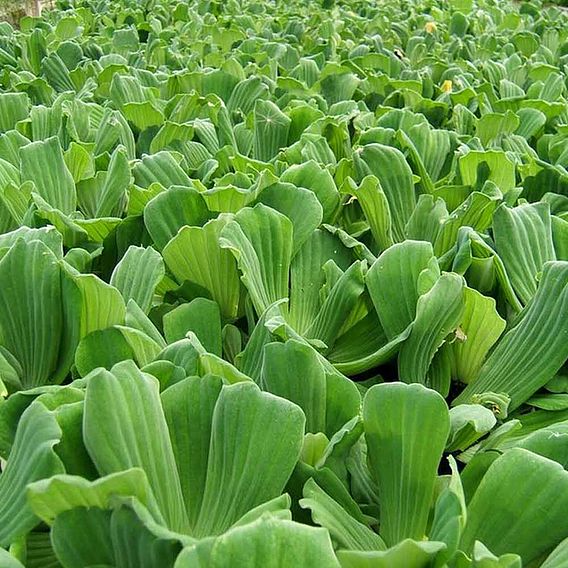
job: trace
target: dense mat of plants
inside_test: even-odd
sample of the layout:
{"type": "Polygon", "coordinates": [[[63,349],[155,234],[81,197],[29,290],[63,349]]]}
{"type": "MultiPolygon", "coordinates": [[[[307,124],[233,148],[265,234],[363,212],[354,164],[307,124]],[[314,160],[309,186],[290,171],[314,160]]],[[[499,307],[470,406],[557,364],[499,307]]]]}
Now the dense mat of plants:
{"type": "Polygon", "coordinates": [[[490,0],[357,0],[341,2],[270,1],[76,0],[36,18],[24,17],[18,29],[0,23],[0,457],[0,567],[218,568],[223,567],[565,568],[568,564],[568,113],[567,102],[568,16],[558,8],[490,0]]]}

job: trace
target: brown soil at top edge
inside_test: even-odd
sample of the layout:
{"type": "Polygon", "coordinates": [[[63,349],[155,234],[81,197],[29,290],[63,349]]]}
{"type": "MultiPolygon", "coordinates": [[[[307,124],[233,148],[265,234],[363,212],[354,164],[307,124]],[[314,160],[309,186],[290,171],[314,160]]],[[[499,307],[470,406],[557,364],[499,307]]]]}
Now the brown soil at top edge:
{"type": "MultiPolygon", "coordinates": [[[[18,28],[20,19],[25,16],[32,16],[39,15],[34,13],[35,3],[33,0],[0,0],[0,22],[8,22],[14,27],[18,28]]],[[[48,0],[44,1],[40,1],[41,11],[54,8],[55,3],[54,0],[48,0]]]]}

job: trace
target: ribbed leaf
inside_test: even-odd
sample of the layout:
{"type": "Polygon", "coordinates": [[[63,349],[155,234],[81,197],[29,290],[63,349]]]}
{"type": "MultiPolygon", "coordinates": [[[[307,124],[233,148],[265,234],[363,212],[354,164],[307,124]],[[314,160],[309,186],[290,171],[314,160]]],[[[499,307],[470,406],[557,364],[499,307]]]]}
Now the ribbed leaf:
{"type": "Polygon", "coordinates": [[[340,331],[344,327],[345,323],[356,308],[359,300],[364,291],[365,264],[360,261],[355,261],[333,284],[333,280],[327,283],[329,289],[327,297],[323,301],[319,312],[310,326],[305,332],[305,336],[310,339],[320,340],[331,349],[340,331]]]}
{"type": "Polygon", "coordinates": [[[208,222],[202,227],[183,227],[173,239],[164,247],[163,256],[166,266],[180,284],[186,280],[197,285],[206,290],[219,306],[224,317],[230,320],[235,319],[238,313],[241,288],[236,260],[230,251],[222,248],[219,243],[219,237],[223,229],[230,221],[230,216],[222,215],[217,218],[208,222]]]}
{"type": "Polygon", "coordinates": [[[182,489],[185,507],[191,528],[195,526],[201,509],[206,480],[213,415],[214,409],[223,384],[218,377],[208,376],[203,378],[188,378],[164,391],[161,398],[173,448],[182,489]]]}
{"type": "Polygon", "coordinates": [[[125,149],[119,146],[112,155],[106,175],[105,180],[98,198],[94,217],[107,217],[120,216],[123,210],[127,190],[130,184],[130,169],[125,149]]]}
{"type": "Polygon", "coordinates": [[[493,230],[497,252],[502,259],[514,289],[520,300],[525,304],[533,297],[537,290],[538,283],[537,279],[543,268],[544,263],[556,259],[551,230],[551,218],[548,204],[543,203],[537,203],[518,206],[512,209],[504,205],[495,212],[493,219],[493,230]]]}
{"type": "Polygon", "coordinates": [[[456,551],[466,520],[467,516],[465,499],[457,464],[452,456],[448,457],[451,472],[446,487],[440,494],[436,502],[434,518],[432,524],[429,536],[429,540],[445,542],[450,556],[456,551]]]}
{"type": "Polygon", "coordinates": [[[364,146],[354,154],[356,168],[361,179],[369,174],[375,175],[378,179],[381,187],[385,194],[389,204],[392,223],[392,234],[396,243],[405,239],[405,227],[416,204],[416,200],[412,172],[402,153],[395,148],[374,143],[364,146]]]}
{"type": "Polygon", "coordinates": [[[291,123],[291,119],[286,115],[272,102],[259,99],[255,102],[254,113],[254,157],[259,160],[268,161],[275,157],[279,150],[287,145],[288,135],[291,123]]]}
{"type": "Polygon", "coordinates": [[[80,293],[80,338],[84,337],[93,331],[102,330],[112,325],[124,323],[125,311],[125,303],[119,291],[114,287],[108,284],[93,274],[81,274],[75,276],[73,279],[80,293]]]}
{"type": "Polygon", "coordinates": [[[366,276],[367,287],[382,326],[388,339],[392,339],[407,328],[416,316],[416,308],[419,296],[430,288],[439,275],[439,269],[430,243],[415,241],[406,241],[391,247],[382,254],[370,268],[366,276]]]}
{"type": "Polygon", "coordinates": [[[269,343],[264,348],[264,357],[262,371],[262,385],[267,391],[291,401],[301,407],[306,417],[306,431],[314,433],[326,431],[326,378],[324,369],[318,358],[317,353],[310,347],[293,340],[283,343],[269,343]]]}
{"type": "Polygon", "coordinates": [[[568,520],[564,512],[568,504],[568,474],[560,464],[523,449],[513,449],[506,452],[492,464],[483,478],[468,507],[468,519],[461,542],[460,548],[467,552],[472,550],[475,540],[481,541],[496,554],[510,552],[520,554],[524,564],[528,564],[561,542],[568,533],[568,520]]]}
{"type": "Polygon", "coordinates": [[[18,122],[25,119],[28,116],[30,103],[28,96],[24,93],[2,93],[0,96],[0,132],[6,132],[15,128],[18,122]]]}
{"type": "Polygon", "coordinates": [[[481,232],[485,231],[491,224],[493,213],[497,206],[497,201],[495,197],[484,194],[480,192],[474,192],[469,195],[467,199],[446,218],[440,228],[440,230],[434,243],[434,251],[439,258],[450,249],[455,243],[458,232],[461,226],[467,226],[481,232]]]}
{"type": "Polygon", "coordinates": [[[242,274],[242,281],[248,290],[257,313],[261,314],[273,303],[288,296],[289,273],[292,249],[292,224],[287,217],[262,204],[258,204],[253,208],[242,209],[221,231],[220,242],[221,247],[230,249],[236,258],[242,274]]]}
{"type": "Polygon", "coordinates": [[[209,219],[210,215],[202,195],[195,189],[188,187],[172,187],[167,191],[160,193],[149,202],[144,209],[144,220],[146,227],[158,249],[163,249],[170,240],[175,237],[181,227],[188,226],[201,226],[209,219]]]}
{"type": "Polygon", "coordinates": [[[293,327],[300,333],[304,333],[307,328],[312,324],[320,309],[322,301],[320,295],[320,291],[325,282],[325,272],[323,268],[324,264],[331,260],[343,270],[346,270],[351,262],[351,256],[347,248],[334,236],[326,231],[316,230],[310,236],[292,260],[290,275],[290,302],[288,320],[293,327]]]}
{"type": "Polygon", "coordinates": [[[359,202],[370,227],[373,237],[380,252],[393,245],[392,232],[392,222],[388,200],[378,180],[375,176],[367,176],[362,180],[360,185],[354,193],[359,202]]]}
{"type": "Polygon", "coordinates": [[[112,511],[98,508],[78,508],[62,513],[56,521],[51,537],[56,555],[64,568],[85,568],[93,563],[104,566],[112,566],[114,562],[114,555],[110,530],[110,524],[112,516],[112,511]],[[82,535],[77,529],[80,525],[83,529],[82,535]]]}
{"type": "Polygon", "coordinates": [[[20,150],[21,164],[20,169],[22,181],[32,181],[38,194],[50,205],[65,214],[75,212],[77,201],[77,196],[73,178],[65,163],[62,149],[58,138],[54,137],[44,141],[34,142],[26,146],[20,150]]]}
{"type": "Polygon", "coordinates": [[[155,154],[144,156],[140,162],[135,165],[132,171],[136,184],[145,188],[149,187],[152,183],[157,182],[163,185],[166,189],[172,186],[177,185],[188,187],[192,186],[191,180],[181,167],[172,153],[167,151],[162,151],[155,154]]]}
{"type": "Polygon", "coordinates": [[[378,534],[374,533],[370,528],[351,516],[344,508],[331,497],[311,478],[305,485],[303,491],[304,498],[300,500],[300,506],[311,510],[312,519],[321,526],[329,530],[332,537],[342,549],[355,550],[386,550],[386,545],[378,534]]]}
{"type": "Polygon", "coordinates": [[[249,510],[262,503],[280,495],[299,457],[304,431],[305,418],[300,408],[290,402],[267,393],[262,393],[254,383],[244,382],[222,388],[213,416],[207,473],[201,509],[194,531],[196,536],[221,534],[249,510]]]}
{"type": "Polygon", "coordinates": [[[317,227],[321,224],[323,215],[322,208],[315,194],[307,189],[286,183],[276,183],[262,190],[258,201],[285,215],[293,222],[293,232],[294,254],[303,245],[317,227]]]}
{"type": "Polygon", "coordinates": [[[248,115],[253,109],[256,100],[268,98],[269,94],[267,85],[262,82],[259,76],[251,76],[243,80],[235,86],[227,103],[227,107],[229,111],[241,111],[244,116],[248,115]]]}
{"type": "Polygon", "coordinates": [[[103,509],[110,508],[114,496],[136,497],[142,504],[147,505],[150,490],[145,473],[140,469],[135,468],[105,476],[92,482],[81,477],[68,475],[58,475],[29,484],[27,492],[30,505],[35,514],[43,521],[51,525],[57,516],[64,512],[80,507],[90,508],[94,507],[103,509]]]}
{"type": "Polygon", "coordinates": [[[299,164],[294,164],[284,171],[281,177],[281,181],[294,184],[299,187],[303,187],[314,192],[323,208],[323,222],[330,222],[332,217],[336,210],[339,203],[339,193],[332,176],[327,169],[323,168],[313,160],[309,160],[299,164]]]}
{"type": "Polygon", "coordinates": [[[480,404],[461,404],[450,409],[450,418],[451,430],[447,448],[448,451],[454,451],[459,450],[464,451],[493,428],[497,422],[496,416],[492,410],[480,404]]]}
{"type": "Polygon", "coordinates": [[[406,539],[384,551],[365,552],[361,551],[352,551],[342,550],[338,552],[338,558],[342,568],[391,568],[395,567],[414,568],[425,568],[436,564],[437,558],[442,556],[445,552],[446,547],[444,543],[433,541],[419,541],[410,539],[406,539]]]}
{"type": "Polygon", "coordinates": [[[450,425],[448,409],[444,400],[439,394],[418,384],[407,385],[399,383],[375,385],[368,391],[364,401],[363,412],[365,435],[367,442],[371,469],[378,483],[381,508],[380,519],[380,534],[388,545],[393,545],[406,538],[421,540],[424,536],[432,501],[438,466],[447,440],[450,425]]]}
{"type": "Polygon", "coordinates": [[[236,566],[244,568],[255,568],[259,566],[266,568],[278,568],[300,566],[324,566],[328,568],[339,568],[328,533],[325,529],[311,527],[288,520],[282,520],[266,515],[253,523],[232,529],[212,542],[204,541],[196,546],[184,549],[178,558],[174,568],[230,568],[236,566]]]}
{"type": "Polygon", "coordinates": [[[4,283],[0,288],[0,311],[3,315],[0,325],[1,344],[18,360],[21,371],[20,381],[24,389],[49,383],[57,366],[61,344],[63,321],[63,311],[61,287],[61,271],[57,258],[45,244],[37,239],[27,243],[22,239],[17,241],[0,261],[0,281],[4,283]]]}
{"type": "Polygon", "coordinates": [[[470,151],[459,159],[459,170],[464,184],[474,186],[481,181],[488,179],[494,182],[504,195],[515,187],[515,165],[505,152],[498,150],[489,150],[487,151],[470,151]],[[486,169],[485,179],[480,180],[481,174],[486,169]]]}
{"type": "Polygon", "coordinates": [[[161,255],[152,248],[147,248],[131,246],[112,272],[110,284],[118,289],[122,295],[126,304],[132,298],[146,314],[150,308],[153,295],[157,286],[165,274],[164,264],[161,255]]]}
{"type": "Polygon", "coordinates": [[[170,343],[184,338],[190,330],[195,334],[205,349],[210,353],[221,356],[222,339],[221,332],[221,319],[219,307],[215,302],[204,298],[196,298],[189,303],[181,305],[164,315],[163,324],[165,338],[170,343]]]}
{"type": "Polygon", "coordinates": [[[169,531],[163,527],[154,523],[149,514],[141,505],[135,501],[112,510],[105,510],[98,508],[77,508],[64,512],[56,518],[52,531],[52,540],[56,553],[64,568],[86,568],[92,566],[119,566],[127,568],[172,568],[176,558],[184,546],[193,542],[190,538],[169,531]]]}
{"type": "Polygon", "coordinates": [[[402,346],[399,355],[399,378],[405,382],[418,382],[428,385],[427,376],[428,370],[437,351],[442,345],[446,337],[456,329],[461,319],[463,311],[463,295],[464,281],[462,277],[452,273],[443,273],[430,290],[418,299],[416,310],[416,317],[409,337],[402,346]]]}
{"type": "Polygon", "coordinates": [[[471,383],[467,387],[453,403],[456,404],[472,401],[476,394],[487,392],[504,392],[511,397],[510,409],[516,408],[551,379],[568,358],[568,343],[564,340],[568,330],[568,262],[554,261],[545,264],[542,277],[536,294],[518,317],[514,326],[504,334],[481,368],[477,379],[471,383]]]}
{"type": "Polygon", "coordinates": [[[566,538],[552,551],[541,566],[541,568],[563,568],[568,562],[568,538],[566,538]]]}
{"type": "Polygon", "coordinates": [[[484,296],[474,289],[465,287],[463,292],[464,310],[459,323],[459,334],[451,345],[452,377],[464,383],[469,383],[476,379],[487,354],[493,345],[499,338],[507,323],[499,315],[496,309],[494,299],[484,296]]]}
{"type": "Polygon", "coordinates": [[[55,417],[41,402],[33,402],[23,413],[19,423],[13,447],[8,458],[7,464],[0,478],[0,544],[5,547],[33,528],[39,521],[26,499],[26,484],[64,472],[64,466],[54,450],[54,446],[59,443],[62,433],[55,417]]]}
{"type": "Polygon", "coordinates": [[[138,466],[145,471],[156,502],[168,526],[181,532],[188,528],[188,521],[183,502],[181,487],[166,422],[160,402],[158,381],[152,377],[141,373],[132,362],[124,362],[114,367],[112,374],[107,371],[101,371],[91,378],[88,384],[85,401],[84,430],[85,444],[94,463],[101,474],[106,475],[138,466]]]}

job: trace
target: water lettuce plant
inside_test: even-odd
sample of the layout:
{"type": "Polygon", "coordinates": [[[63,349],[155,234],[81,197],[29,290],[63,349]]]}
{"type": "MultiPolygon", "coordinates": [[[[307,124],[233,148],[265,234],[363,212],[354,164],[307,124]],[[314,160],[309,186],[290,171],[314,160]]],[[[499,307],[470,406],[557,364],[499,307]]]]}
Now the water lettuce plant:
{"type": "Polygon", "coordinates": [[[41,17],[24,17],[18,26],[0,25],[0,567],[305,568],[563,568],[568,565],[568,143],[568,15],[557,6],[492,0],[270,1],[264,0],[61,0],[41,17]]]}

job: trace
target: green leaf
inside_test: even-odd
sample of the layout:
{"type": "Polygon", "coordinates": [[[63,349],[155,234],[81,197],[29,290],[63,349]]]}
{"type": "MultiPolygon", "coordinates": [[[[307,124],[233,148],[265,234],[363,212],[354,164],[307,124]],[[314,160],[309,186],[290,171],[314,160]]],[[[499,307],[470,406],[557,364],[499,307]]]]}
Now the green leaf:
{"type": "Polygon", "coordinates": [[[6,550],[0,548],[0,564],[5,568],[25,568],[23,564],[15,557],[6,550]]]}
{"type": "Polygon", "coordinates": [[[165,270],[162,258],[158,252],[151,248],[130,246],[120,261],[116,266],[111,276],[110,284],[119,290],[126,304],[132,298],[146,314],[150,309],[153,295],[157,286],[164,276],[165,270]]]}
{"type": "Polygon", "coordinates": [[[463,183],[467,185],[481,187],[486,180],[490,180],[494,182],[504,195],[515,187],[515,165],[504,151],[498,150],[477,151],[473,150],[461,157],[458,162],[459,168],[463,183]]]}
{"type": "Polygon", "coordinates": [[[229,249],[236,258],[242,274],[242,281],[248,290],[257,313],[261,314],[273,303],[288,296],[289,273],[292,249],[292,224],[287,217],[262,204],[258,204],[253,208],[245,208],[238,212],[235,216],[221,231],[220,242],[221,247],[229,249]]]}
{"type": "Polygon", "coordinates": [[[210,215],[202,195],[195,189],[191,187],[182,187],[174,186],[164,192],[160,193],[149,202],[144,209],[144,221],[147,229],[158,250],[162,250],[183,226],[202,226],[209,219],[210,215]]]}
{"type": "Polygon", "coordinates": [[[267,391],[291,401],[301,407],[306,417],[306,431],[314,433],[326,431],[326,380],[325,371],[315,351],[310,346],[291,340],[284,343],[269,343],[264,348],[264,356],[262,370],[262,385],[267,391]]]}
{"type": "Polygon", "coordinates": [[[515,553],[521,556],[524,564],[528,564],[561,542],[568,532],[568,521],[564,513],[567,503],[567,494],[568,474],[561,465],[524,449],[512,449],[505,453],[492,464],[483,478],[468,507],[468,517],[460,548],[466,552],[471,551],[475,540],[481,541],[496,554],[515,553]]]}
{"type": "Polygon", "coordinates": [[[298,251],[317,227],[321,224],[323,215],[322,208],[315,194],[309,190],[304,188],[282,183],[275,183],[262,190],[258,201],[285,215],[292,221],[293,229],[294,252],[298,251]]]}
{"type": "Polygon", "coordinates": [[[405,382],[420,382],[428,385],[427,374],[435,354],[443,344],[446,337],[458,327],[463,311],[463,293],[464,283],[463,278],[453,273],[443,273],[431,289],[418,299],[416,310],[416,318],[413,324],[409,337],[401,347],[398,360],[399,378],[405,382]]]}
{"type": "Polygon", "coordinates": [[[69,214],[75,211],[77,202],[77,196],[73,178],[65,163],[62,149],[58,137],[53,137],[43,141],[34,142],[20,149],[21,164],[20,169],[22,183],[29,180],[34,183],[37,193],[50,205],[65,214],[69,214]]]}
{"type": "Polygon", "coordinates": [[[108,284],[93,274],[79,274],[72,278],[79,292],[80,316],[80,337],[84,337],[93,331],[102,330],[112,325],[124,323],[125,314],[126,310],[122,296],[116,288],[108,284]]]}
{"type": "Polygon", "coordinates": [[[82,180],[89,178],[95,175],[95,171],[94,158],[85,147],[75,142],[71,142],[68,149],[64,154],[65,163],[72,175],[75,185],[82,180]]]}
{"type": "Polygon", "coordinates": [[[435,563],[438,556],[445,551],[446,546],[443,542],[429,541],[423,542],[410,539],[405,539],[385,551],[377,551],[369,552],[340,550],[337,555],[342,568],[427,568],[435,563]]]}
{"type": "Polygon", "coordinates": [[[214,409],[222,387],[222,381],[218,378],[210,375],[202,378],[189,378],[174,385],[162,393],[162,402],[175,457],[186,510],[190,526],[195,527],[201,508],[206,480],[208,459],[214,409]]]}
{"type": "Polygon", "coordinates": [[[259,99],[255,101],[254,112],[254,126],[253,131],[254,157],[259,160],[267,162],[276,156],[279,150],[287,145],[288,135],[291,123],[291,119],[280,110],[273,102],[266,100],[259,99]]]}
{"type": "Polygon", "coordinates": [[[94,370],[100,367],[110,370],[116,364],[122,361],[135,358],[133,350],[126,339],[122,334],[119,329],[114,327],[101,330],[97,330],[85,336],[80,342],[75,353],[75,366],[80,376],[84,377],[94,370]]]}
{"type": "Polygon", "coordinates": [[[493,219],[493,228],[496,250],[502,259],[514,289],[521,302],[525,304],[536,294],[538,283],[537,279],[543,268],[545,262],[556,259],[551,230],[551,217],[548,204],[542,203],[535,203],[518,206],[512,209],[503,204],[495,213],[493,219]]]}
{"type": "Polygon", "coordinates": [[[466,384],[471,382],[477,378],[480,369],[489,351],[505,329],[506,323],[499,315],[496,309],[494,299],[484,296],[472,288],[465,287],[463,293],[464,309],[456,335],[456,340],[449,346],[451,351],[452,377],[466,384]]]}
{"type": "Polygon", "coordinates": [[[220,307],[223,317],[233,321],[238,315],[241,288],[236,260],[231,252],[221,247],[219,243],[219,238],[223,229],[230,221],[231,217],[226,215],[220,215],[217,219],[211,220],[202,227],[183,227],[178,233],[165,247],[163,251],[163,257],[167,267],[179,283],[187,281],[197,284],[207,291],[220,307]]]}
{"type": "Polygon", "coordinates": [[[106,175],[98,197],[96,208],[93,217],[107,217],[120,216],[123,210],[126,199],[126,193],[130,183],[130,168],[126,151],[124,147],[118,147],[112,154],[106,175]]]}
{"type": "Polygon", "coordinates": [[[447,203],[441,198],[434,199],[433,195],[423,194],[419,197],[417,205],[406,227],[406,237],[413,240],[421,240],[435,243],[441,228],[448,216],[447,203]]]}
{"type": "Polygon", "coordinates": [[[480,232],[485,231],[491,224],[494,212],[497,206],[497,198],[502,194],[492,195],[487,195],[481,192],[475,191],[468,196],[466,200],[453,211],[444,221],[434,243],[434,251],[439,258],[450,249],[455,243],[460,227],[464,226],[468,226],[480,232]]]}
{"type": "Polygon", "coordinates": [[[0,281],[7,283],[0,288],[0,310],[4,315],[0,324],[0,342],[18,362],[21,370],[20,381],[24,389],[48,383],[53,379],[58,362],[64,324],[62,300],[61,273],[59,262],[51,250],[41,240],[33,240],[28,243],[20,238],[0,261],[0,281]]]}
{"type": "Polygon", "coordinates": [[[351,262],[351,256],[347,248],[340,242],[338,238],[326,231],[316,230],[310,236],[292,260],[290,271],[290,301],[288,317],[288,321],[298,332],[303,334],[310,327],[320,311],[322,302],[320,291],[325,282],[326,274],[323,268],[325,263],[331,260],[343,270],[347,269],[351,262]]]}
{"type": "Polygon", "coordinates": [[[311,511],[312,519],[321,526],[328,529],[333,539],[337,542],[339,547],[351,550],[385,550],[386,546],[381,537],[365,525],[354,518],[338,503],[331,497],[311,478],[306,483],[303,490],[304,498],[300,500],[300,506],[311,511]]]}
{"type": "Polygon", "coordinates": [[[330,222],[339,204],[340,197],[333,178],[327,169],[322,168],[318,163],[313,160],[309,160],[299,164],[293,164],[282,173],[280,180],[285,183],[291,183],[297,186],[308,189],[314,192],[323,208],[323,222],[330,222]]]}
{"type": "Polygon", "coordinates": [[[39,520],[35,515],[26,498],[26,486],[30,483],[63,472],[65,468],[53,448],[61,440],[61,430],[53,414],[41,402],[35,401],[25,410],[19,422],[14,443],[5,468],[0,478],[0,545],[6,546],[12,543],[19,537],[25,534],[38,524],[39,520]]]}
{"type": "Polygon", "coordinates": [[[40,519],[48,524],[52,525],[56,517],[65,512],[79,507],[107,509],[112,508],[112,499],[116,496],[132,496],[137,498],[142,504],[146,505],[150,491],[147,478],[143,470],[135,468],[105,476],[92,482],[81,477],[68,475],[58,475],[29,484],[27,489],[28,501],[33,511],[40,519]]]}
{"type": "Polygon", "coordinates": [[[568,306],[568,262],[554,261],[545,264],[542,277],[536,294],[517,318],[515,325],[503,335],[481,368],[478,377],[454,400],[453,405],[471,401],[474,395],[486,392],[504,392],[511,397],[510,410],[515,409],[549,381],[568,358],[568,345],[563,339],[568,332],[568,320],[565,316],[568,306]]]}
{"type": "Polygon", "coordinates": [[[434,517],[429,536],[430,540],[445,542],[449,558],[457,549],[466,520],[467,516],[465,498],[457,464],[452,456],[448,457],[451,472],[447,485],[442,491],[439,496],[436,503],[434,517]]]}
{"type": "Polygon", "coordinates": [[[480,404],[462,404],[450,409],[450,415],[451,431],[447,447],[447,451],[465,450],[480,438],[486,434],[494,427],[497,422],[495,415],[491,410],[480,404]]]}
{"type": "Polygon", "coordinates": [[[430,243],[415,241],[406,241],[394,245],[385,251],[372,265],[366,275],[367,286],[381,324],[389,340],[394,338],[405,330],[415,319],[418,300],[421,294],[427,291],[439,276],[439,269],[430,243]]]}
{"type": "Polygon", "coordinates": [[[221,345],[222,341],[221,330],[221,320],[219,307],[215,302],[202,298],[197,298],[190,303],[181,305],[164,315],[163,321],[164,335],[169,344],[185,337],[189,331],[194,332],[207,351],[221,357],[221,345]]]}
{"type": "Polygon", "coordinates": [[[304,431],[305,418],[300,408],[290,402],[267,393],[262,393],[254,383],[242,382],[223,388],[216,405],[213,417],[207,474],[201,509],[194,531],[196,536],[217,535],[225,531],[244,514],[258,505],[280,495],[299,457],[304,431]]]}
{"type": "Polygon", "coordinates": [[[27,117],[29,113],[30,102],[28,96],[24,93],[17,93],[3,92],[0,97],[0,132],[6,132],[15,128],[16,124],[27,117]]]}
{"type": "Polygon", "coordinates": [[[112,545],[110,526],[112,515],[112,511],[95,508],[89,509],[83,508],[75,508],[61,514],[56,520],[51,537],[56,555],[64,568],[73,567],[81,568],[93,565],[110,566],[114,565],[114,556],[112,545]],[[80,533],[76,528],[80,526],[84,529],[80,533]]]}
{"type": "Polygon", "coordinates": [[[65,568],[86,568],[90,566],[123,566],[129,568],[173,568],[175,560],[184,546],[193,542],[190,538],[171,532],[154,522],[147,511],[136,500],[111,510],[104,510],[97,508],[75,508],[58,516],[52,529],[52,541],[57,555],[65,568]]]}
{"type": "Polygon", "coordinates": [[[566,562],[568,562],[568,538],[566,538],[550,553],[544,562],[541,566],[541,568],[561,568],[566,565],[566,562]]]}
{"type": "MultiPolygon", "coordinates": [[[[173,154],[168,151],[163,151],[150,155],[145,155],[134,167],[132,171],[136,185],[147,189],[152,183],[157,182],[164,186],[167,189],[174,186],[192,187],[192,182],[188,175],[181,167],[173,154]]],[[[180,154],[176,155],[181,158],[180,154]]]]}
{"type": "Polygon", "coordinates": [[[387,544],[395,544],[406,538],[423,539],[432,502],[438,466],[449,434],[450,423],[448,410],[444,399],[437,393],[418,384],[391,383],[373,386],[365,396],[363,410],[364,425],[371,468],[378,482],[381,507],[381,535],[387,544]]]}
{"type": "Polygon", "coordinates": [[[114,367],[112,372],[100,371],[89,379],[85,401],[84,428],[85,445],[100,474],[106,475],[138,466],[145,471],[156,503],[168,526],[181,532],[188,528],[188,520],[184,507],[181,487],[167,425],[160,402],[158,381],[153,377],[141,373],[132,362],[125,361],[114,367]]]}
{"type": "Polygon", "coordinates": [[[325,270],[336,268],[332,260],[323,267],[328,279],[326,286],[329,290],[327,297],[322,302],[320,311],[305,332],[305,338],[322,341],[329,348],[333,347],[335,340],[349,318],[361,303],[360,298],[364,291],[365,263],[357,260],[333,283],[332,270],[325,270]]]}
{"type": "Polygon", "coordinates": [[[260,565],[266,568],[275,568],[301,566],[323,566],[331,568],[339,568],[328,533],[325,529],[311,527],[288,520],[282,520],[269,516],[264,516],[254,522],[241,527],[234,528],[211,542],[204,540],[195,546],[184,549],[178,558],[174,568],[229,568],[235,566],[246,568],[254,568],[260,565]]]}
{"type": "Polygon", "coordinates": [[[374,239],[377,244],[380,251],[385,250],[393,245],[392,230],[392,220],[388,200],[376,176],[366,176],[361,182],[358,188],[353,193],[359,202],[370,227],[374,239]]]}
{"type": "Polygon", "coordinates": [[[373,174],[378,178],[380,186],[384,192],[388,201],[392,222],[392,236],[395,241],[399,242],[405,240],[405,227],[416,204],[416,200],[412,172],[402,153],[395,148],[373,143],[364,146],[354,153],[355,166],[361,179],[369,174],[373,174]]]}

